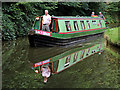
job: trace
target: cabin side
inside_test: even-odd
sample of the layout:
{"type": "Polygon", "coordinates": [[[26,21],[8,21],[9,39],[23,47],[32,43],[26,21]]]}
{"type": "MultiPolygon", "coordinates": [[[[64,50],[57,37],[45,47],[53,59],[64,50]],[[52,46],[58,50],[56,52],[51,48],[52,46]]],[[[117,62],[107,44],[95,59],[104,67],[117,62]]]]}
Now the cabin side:
{"type": "Polygon", "coordinates": [[[60,33],[65,32],[75,32],[84,31],[96,29],[96,30],[99,29],[105,28],[105,21],[101,18],[92,18],[94,17],[89,18],[85,17],[87,18],[58,18],[58,23],[60,31],[59,30],[60,33]]]}

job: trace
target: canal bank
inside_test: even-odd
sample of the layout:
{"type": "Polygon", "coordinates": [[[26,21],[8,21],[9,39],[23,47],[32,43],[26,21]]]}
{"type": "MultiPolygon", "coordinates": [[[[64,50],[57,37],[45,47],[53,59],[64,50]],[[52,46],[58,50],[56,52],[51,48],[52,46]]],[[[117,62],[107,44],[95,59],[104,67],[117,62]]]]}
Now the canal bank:
{"type": "Polygon", "coordinates": [[[105,36],[104,36],[106,40],[108,40],[109,43],[115,45],[116,46],[120,46],[120,27],[116,27],[116,28],[107,29],[105,32],[105,36]]]}

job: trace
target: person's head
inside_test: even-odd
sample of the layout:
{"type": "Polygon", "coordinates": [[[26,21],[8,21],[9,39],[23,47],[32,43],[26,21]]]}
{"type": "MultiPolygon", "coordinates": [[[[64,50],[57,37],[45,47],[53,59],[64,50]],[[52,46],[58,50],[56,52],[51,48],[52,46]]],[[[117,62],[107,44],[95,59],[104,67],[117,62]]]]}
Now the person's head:
{"type": "Polygon", "coordinates": [[[94,12],[91,13],[94,15],[94,12]]]}
{"type": "Polygon", "coordinates": [[[98,13],[101,15],[101,12],[98,13]]]}
{"type": "Polygon", "coordinates": [[[49,14],[48,13],[48,10],[45,10],[45,15],[49,14]]]}

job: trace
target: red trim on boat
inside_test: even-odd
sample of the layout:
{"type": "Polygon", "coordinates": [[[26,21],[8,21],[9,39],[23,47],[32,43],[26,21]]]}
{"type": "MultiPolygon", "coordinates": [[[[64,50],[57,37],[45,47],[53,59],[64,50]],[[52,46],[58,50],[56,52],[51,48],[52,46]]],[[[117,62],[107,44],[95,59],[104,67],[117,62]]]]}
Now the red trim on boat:
{"type": "Polygon", "coordinates": [[[54,20],[56,19],[53,19],[52,31],[53,33],[54,29],[54,20]]]}
{"type": "Polygon", "coordinates": [[[43,17],[41,17],[40,28],[42,31],[42,25],[43,17]]]}
{"type": "Polygon", "coordinates": [[[56,31],[54,32],[57,32],[57,25],[58,21],[56,19],[56,31]]]}
{"type": "Polygon", "coordinates": [[[82,32],[95,30],[106,29],[104,28],[96,28],[98,29],[94,29],[84,30],[78,31],[66,32],[59,32],[59,34],[64,34],[73,33],[82,32]]]}
{"type": "Polygon", "coordinates": [[[53,61],[52,64],[52,73],[54,73],[53,65],[53,61]]]}
{"type": "Polygon", "coordinates": [[[57,61],[55,61],[55,72],[57,72],[57,61]]]}

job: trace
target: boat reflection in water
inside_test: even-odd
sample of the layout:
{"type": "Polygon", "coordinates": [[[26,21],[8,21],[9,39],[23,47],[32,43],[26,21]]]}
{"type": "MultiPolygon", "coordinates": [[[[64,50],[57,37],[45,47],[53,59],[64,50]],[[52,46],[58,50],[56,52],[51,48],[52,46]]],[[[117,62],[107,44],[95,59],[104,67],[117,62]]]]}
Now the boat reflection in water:
{"type": "Polygon", "coordinates": [[[83,60],[84,60],[92,55],[96,54],[96,53],[100,54],[104,49],[104,43],[103,39],[98,39],[91,41],[91,43],[88,43],[86,42],[81,45],[76,46],[71,48],[72,49],[67,48],[66,50],[63,48],[61,48],[65,50],[60,53],[60,51],[61,49],[56,50],[53,52],[57,54],[55,55],[53,55],[50,51],[48,55],[50,56],[45,59],[43,59],[37,62],[38,61],[34,61],[33,68],[34,70],[38,70],[40,73],[40,70],[41,66],[46,64],[47,66],[48,64],[53,74],[56,74],[70,67],[83,60]],[[59,54],[56,53],[59,52],[59,54]]]}

